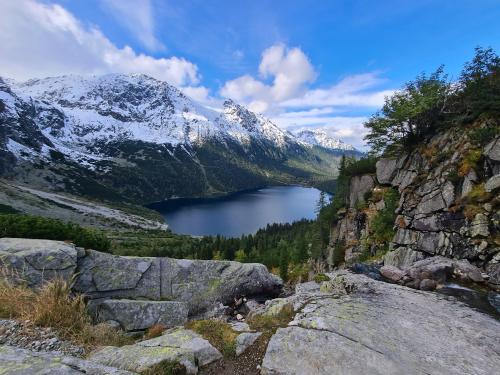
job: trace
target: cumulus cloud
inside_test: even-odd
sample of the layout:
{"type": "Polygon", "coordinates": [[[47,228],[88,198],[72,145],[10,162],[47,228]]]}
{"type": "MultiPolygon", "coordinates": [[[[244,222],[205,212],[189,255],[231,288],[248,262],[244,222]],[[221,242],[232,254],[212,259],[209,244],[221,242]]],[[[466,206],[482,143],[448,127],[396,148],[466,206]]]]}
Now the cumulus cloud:
{"type": "Polygon", "coordinates": [[[259,68],[260,80],[249,75],[245,75],[225,83],[221,90],[221,95],[245,103],[253,110],[263,113],[268,111],[277,103],[294,97],[300,94],[305,88],[307,84],[313,82],[316,77],[316,73],[308,57],[298,48],[288,48],[283,44],[277,44],[263,51],[259,68]],[[270,83],[265,82],[266,79],[271,79],[270,83]]]}
{"type": "Polygon", "coordinates": [[[103,3],[104,7],[108,12],[111,15],[134,35],[134,37],[150,50],[162,50],[166,48],[155,36],[155,24],[152,6],[150,0],[104,0],[103,3]]]}
{"type": "Polygon", "coordinates": [[[178,86],[189,85],[196,85],[199,81],[198,69],[196,65],[182,58],[175,57],[165,58],[155,58],[151,56],[137,53],[131,47],[118,48],[97,28],[84,25],[64,8],[56,4],[46,4],[32,0],[0,1],[0,74],[20,80],[36,77],[55,76],[65,74],[102,74],[111,72],[126,73],[143,73],[178,86]]]}
{"type": "Polygon", "coordinates": [[[367,149],[363,139],[367,132],[363,125],[368,116],[359,116],[382,106],[386,96],[390,96],[395,90],[379,89],[387,81],[377,72],[372,72],[350,75],[331,85],[320,88],[311,87],[317,76],[316,71],[307,56],[298,48],[289,48],[282,44],[277,44],[263,51],[258,70],[258,76],[244,75],[225,83],[220,92],[221,96],[231,98],[246,105],[252,110],[272,117],[273,121],[280,126],[292,130],[307,127],[324,129],[329,134],[350,143],[360,149],[367,149]],[[341,111],[345,116],[336,116],[341,111]]]}

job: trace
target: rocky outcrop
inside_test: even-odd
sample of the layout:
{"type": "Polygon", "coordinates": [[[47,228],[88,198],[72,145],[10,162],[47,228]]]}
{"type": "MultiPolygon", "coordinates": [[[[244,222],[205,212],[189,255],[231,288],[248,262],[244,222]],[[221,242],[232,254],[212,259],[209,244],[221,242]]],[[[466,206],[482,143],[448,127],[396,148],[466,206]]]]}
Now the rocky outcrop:
{"type": "Polygon", "coordinates": [[[110,299],[106,300],[93,300],[88,304],[88,308],[95,317],[97,321],[104,322],[114,321],[119,323],[122,328],[127,331],[137,331],[144,330],[156,324],[160,324],[169,327],[173,327],[182,325],[188,321],[188,311],[187,304],[183,302],[173,301],[156,301],[126,300],[122,299],[118,300],[110,299]]]}
{"type": "Polygon", "coordinates": [[[429,292],[419,291],[370,279],[365,276],[344,272],[329,274],[332,280],[324,282],[314,290],[310,287],[307,291],[288,298],[288,302],[295,307],[296,315],[286,328],[279,328],[270,341],[262,365],[262,375],[291,374],[360,375],[367,374],[494,374],[500,366],[500,323],[495,319],[472,309],[454,300],[429,292]]]}
{"type": "Polygon", "coordinates": [[[213,261],[160,258],[128,257],[116,256],[91,250],[78,261],[78,275],[74,287],[75,291],[86,294],[92,299],[111,298],[166,300],[185,302],[191,315],[208,309],[218,302],[225,303],[233,302],[234,297],[244,295],[250,296],[255,294],[274,296],[280,292],[282,283],[279,278],[268,272],[267,268],[261,264],[246,264],[228,261],[213,261]]]}
{"type": "Polygon", "coordinates": [[[351,179],[349,193],[350,191],[349,199],[349,203],[350,207],[354,207],[358,204],[361,204],[365,202],[365,194],[369,192],[374,188],[375,184],[375,180],[372,176],[368,175],[363,175],[361,176],[356,176],[351,179]]]}
{"type": "Polygon", "coordinates": [[[175,328],[167,331],[162,335],[153,339],[142,341],[133,345],[127,345],[119,348],[109,346],[92,353],[89,357],[90,361],[109,366],[129,371],[140,373],[147,371],[164,362],[177,363],[183,365],[188,374],[196,374],[199,367],[206,365],[222,358],[221,353],[208,342],[195,332],[181,328],[175,328]]]}
{"type": "Polygon", "coordinates": [[[391,188],[398,190],[400,197],[394,224],[394,236],[391,242],[382,247],[385,252],[388,244],[389,251],[384,257],[384,265],[393,266],[404,270],[416,262],[428,257],[438,256],[469,261],[488,275],[485,280],[491,287],[500,290],[500,211],[499,184],[500,178],[500,140],[498,136],[482,148],[470,139],[467,132],[453,129],[436,135],[410,153],[394,158],[382,158],[376,164],[376,179],[370,175],[352,177],[345,209],[337,213],[338,219],[331,228],[329,252],[327,262],[330,269],[338,265],[333,256],[340,245],[345,251],[344,261],[347,265],[356,262],[361,254],[375,255],[378,249],[370,240],[372,218],[385,206],[380,192],[391,188]],[[361,181],[373,181],[373,184],[361,184],[361,181]],[[370,191],[359,188],[371,185],[370,191]]]}
{"type": "Polygon", "coordinates": [[[40,287],[44,281],[61,278],[69,282],[75,273],[77,265],[77,250],[74,245],[59,241],[55,241],[31,239],[0,238],[0,266],[5,267],[5,271],[12,280],[21,279],[31,287],[40,287]]]}
{"type": "Polygon", "coordinates": [[[56,241],[1,238],[0,243],[0,258],[4,267],[12,277],[19,277],[28,282],[29,286],[38,287],[47,281],[59,276],[68,281],[75,279],[72,288],[74,292],[85,294],[92,302],[89,308],[99,313],[102,319],[119,321],[123,328],[133,330],[144,329],[158,322],[171,326],[182,324],[187,316],[201,313],[220,305],[234,302],[235,297],[258,295],[273,297],[280,293],[282,286],[282,280],[270,273],[263,264],[245,264],[236,262],[117,256],[92,250],[85,251],[68,243],[56,241]]]}
{"type": "Polygon", "coordinates": [[[92,375],[133,375],[134,373],[103,365],[93,362],[70,356],[62,356],[54,354],[41,352],[35,352],[10,346],[0,346],[0,373],[3,375],[75,375],[83,374],[92,375]]]}

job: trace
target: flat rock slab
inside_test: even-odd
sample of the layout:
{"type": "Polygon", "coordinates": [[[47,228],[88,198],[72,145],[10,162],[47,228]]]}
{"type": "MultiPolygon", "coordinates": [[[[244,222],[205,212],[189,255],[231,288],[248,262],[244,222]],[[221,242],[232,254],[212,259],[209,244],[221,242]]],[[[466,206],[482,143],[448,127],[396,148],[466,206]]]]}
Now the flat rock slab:
{"type": "Polygon", "coordinates": [[[32,239],[6,238],[0,238],[0,265],[6,267],[13,277],[21,279],[27,282],[29,287],[40,287],[44,282],[49,281],[55,278],[61,278],[67,281],[71,280],[75,271],[77,264],[77,251],[74,245],[59,241],[32,239]]]}
{"type": "Polygon", "coordinates": [[[115,300],[110,299],[106,300],[96,300],[90,301],[88,308],[97,319],[102,322],[111,320],[119,322],[122,328],[127,331],[131,331],[144,330],[156,324],[162,324],[168,327],[173,327],[182,325],[188,320],[188,308],[186,303],[174,301],[153,301],[131,300],[115,300]]]}
{"type": "Polygon", "coordinates": [[[106,366],[77,358],[66,356],[60,356],[50,353],[34,352],[9,346],[0,346],[0,374],[5,375],[79,375],[83,374],[92,375],[133,375],[133,373],[106,366]]]}
{"type": "Polygon", "coordinates": [[[133,345],[129,345],[121,347],[106,347],[89,355],[89,360],[105,365],[119,368],[125,370],[141,373],[163,362],[172,362],[179,363],[185,367],[188,374],[196,374],[198,371],[198,366],[203,366],[222,358],[222,354],[207,341],[195,332],[181,328],[175,328],[166,331],[162,336],[149,340],[143,341],[133,345]]]}
{"type": "Polygon", "coordinates": [[[434,293],[415,290],[370,279],[365,276],[345,272],[341,275],[329,274],[333,284],[346,285],[345,293],[339,293],[335,296],[317,296],[300,310],[288,327],[279,329],[271,339],[262,366],[262,374],[357,375],[396,374],[496,374],[500,366],[500,322],[457,301],[434,293]]]}
{"type": "Polygon", "coordinates": [[[255,342],[262,334],[261,332],[244,332],[237,336],[236,341],[236,355],[238,356],[240,355],[247,350],[250,346],[254,344],[255,342]]]}

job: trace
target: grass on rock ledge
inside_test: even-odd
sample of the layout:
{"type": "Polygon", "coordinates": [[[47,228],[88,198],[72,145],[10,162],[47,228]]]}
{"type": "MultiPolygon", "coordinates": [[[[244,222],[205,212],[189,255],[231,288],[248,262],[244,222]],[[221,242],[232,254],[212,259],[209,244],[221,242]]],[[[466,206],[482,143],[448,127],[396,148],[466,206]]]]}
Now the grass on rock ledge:
{"type": "Polygon", "coordinates": [[[24,320],[29,320],[32,325],[43,327],[52,327],[58,334],[61,339],[67,340],[84,347],[87,351],[98,346],[120,346],[131,343],[131,339],[118,330],[106,324],[92,324],[91,318],[86,311],[83,295],[72,296],[70,290],[70,284],[63,280],[58,279],[45,283],[43,287],[35,291],[24,284],[9,282],[8,270],[0,269],[0,318],[24,320]]]}
{"type": "Polygon", "coordinates": [[[215,347],[226,357],[234,357],[236,354],[236,339],[239,333],[234,331],[228,323],[217,320],[200,320],[188,322],[185,327],[198,333],[215,347]]]}

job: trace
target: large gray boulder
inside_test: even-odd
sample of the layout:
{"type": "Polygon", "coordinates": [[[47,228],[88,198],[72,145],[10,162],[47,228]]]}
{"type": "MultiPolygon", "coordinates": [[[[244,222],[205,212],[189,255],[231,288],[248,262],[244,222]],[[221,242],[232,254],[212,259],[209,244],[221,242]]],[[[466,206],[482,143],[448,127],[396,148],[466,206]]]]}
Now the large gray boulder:
{"type": "Polygon", "coordinates": [[[108,299],[104,300],[93,300],[89,302],[88,308],[96,318],[100,322],[111,321],[117,321],[125,331],[133,331],[144,330],[156,324],[161,324],[167,327],[174,327],[186,323],[188,316],[188,308],[186,303],[175,301],[156,301],[134,300],[116,300],[108,299]]]}
{"type": "Polygon", "coordinates": [[[500,174],[497,174],[486,181],[485,186],[485,191],[488,192],[492,192],[497,189],[500,188],[500,174]]]}
{"type": "Polygon", "coordinates": [[[421,252],[413,250],[405,247],[401,247],[393,251],[390,251],[384,255],[384,265],[397,267],[401,269],[405,269],[409,267],[414,263],[425,258],[425,254],[421,252]]]}
{"type": "Polygon", "coordinates": [[[91,354],[88,358],[91,361],[99,363],[107,366],[116,367],[124,370],[142,373],[164,362],[178,363],[185,367],[187,374],[196,374],[199,367],[206,365],[222,358],[221,353],[208,342],[195,332],[181,328],[175,328],[166,331],[162,336],[132,345],[128,345],[121,347],[105,347],[91,354]]]}
{"type": "Polygon", "coordinates": [[[398,159],[393,159],[384,158],[377,161],[376,166],[376,173],[377,179],[380,184],[390,184],[395,176],[397,169],[398,159]]]}
{"type": "Polygon", "coordinates": [[[0,266],[5,267],[8,274],[14,279],[19,279],[25,282],[31,287],[37,288],[43,285],[44,282],[59,278],[69,281],[71,280],[75,272],[77,264],[77,251],[74,245],[59,241],[32,239],[6,238],[0,238],[0,266]]]}
{"type": "Polygon", "coordinates": [[[114,298],[143,299],[181,301],[187,303],[190,315],[202,312],[219,302],[226,304],[233,301],[234,297],[240,295],[263,295],[276,296],[282,289],[282,280],[270,273],[263,264],[246,264],[228,261],[215,261],[157,258],[125,257],[90,251],[86,257],[79,259],[77,272],[78,276],[74,287],[75,291],[84,293],[93,299],[104,298],[114,298]]]}
{"type": "Polygon", "coordinates": [[[364,175],[352,177],[350,182],[349,199],[349,203],[351,208],[355,208],[357,204],[362,203],[365,201],[364,197],[366,193],[370,191],[374,188],[375,184],[374,177],[370,175],[364,175]]]}
{"type": "Polygon", "coordinates": [[[80,375],[84,374],[91,375],[133,375],[134,373],[80,359],[75,357],[57,355],[57,354],[42,352],[35,352],[9,346],[0,346],[0,374],[5,375],[80,375]]]}
{"type": "Polygon", "coordinates": [[[294,374],[327,375],[447,374],[495,374],[500,366],[500,322],[449,298],[429,292],[419,291],[370,279],[363,275],[341,272],[329,275],[332,279],[329,284],[346,287],[332,294],[315,295],[306,302],[286,328],[278,329],[270,341],[262,365],[262,375],[294,374]]]}
{"type": "Polygon", "coordinates": [[[485,281],[480,270],[465,259],[459,260],[452,259],[440,256],[435,256],[420,260],[415,262],[403,270],[393,265],[384,265],[380,271],[383,276],[392,281],[412,288],[419,289],[431,290],[454,279],[469,283],[481,283],[485,281]]]}

